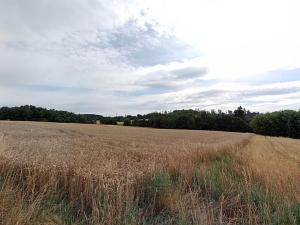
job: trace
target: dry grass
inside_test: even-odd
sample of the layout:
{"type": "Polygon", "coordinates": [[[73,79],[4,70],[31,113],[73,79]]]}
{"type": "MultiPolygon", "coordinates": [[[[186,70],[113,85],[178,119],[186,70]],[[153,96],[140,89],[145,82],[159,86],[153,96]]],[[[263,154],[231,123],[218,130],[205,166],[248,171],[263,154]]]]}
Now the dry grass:
{"type": "Polygon", "coordinates": [[[300,201],[300,140],[286,138],[266,137],[255,135],[250,142],[243,150],[238,153],[243,162],[251,168],[252,172],[264,182],[272,191],[276,191],[278,194],[289,195],[300,201]]]}
{"type": "Polygon", "coordinates": [[[178,130],[164,130],[128,127],[89,125],[1,121],[0,129],[0,224],[171,224],[269,224],[274,220],[274,209],[278,224],[294,223],[293,214],[284,217],[278,214],[271,201],[266,193],[288,193],[287,201],[294,200],[299,201],[299,141],[279,138],[266,138],[249,134],[222,132],[178,130]],[[263,187],[258,195],[264,206],[259,209],[255,202],[257,198],[256,187],[263,187]],[[263,215],[258,210],[266,211],[263,215]],[[284,218],[282,223],[277,218],[284,218]]]}
{"type": "Polygon", "coordinates": [[[66,124],[23,122],[0,122],[0,130],[2,134],[2,148],[0,156],[4,157],[10,161],[31,165],[37,168],[74,168],[75,172],[84,175],[91,175],[99,177],[109,183],[113,183],[117,180],[123,180],[125,176],[127,181],[133,179],[147,172],[166,167],[176,167],[184,163],[186,164],[194,161],[195,157],[205,157],[206,152],[215,152],[234,148],[235,146],[243,144],[251,135],[247,134],[201,131],[163,130],[128,127],[66,124]]]}

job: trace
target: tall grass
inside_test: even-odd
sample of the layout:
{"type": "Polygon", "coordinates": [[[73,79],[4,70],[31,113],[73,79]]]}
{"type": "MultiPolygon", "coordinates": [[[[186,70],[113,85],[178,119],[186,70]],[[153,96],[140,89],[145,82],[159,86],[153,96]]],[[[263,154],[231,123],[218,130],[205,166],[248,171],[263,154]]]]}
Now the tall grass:
{"type": "Polygon", "coordinates": [[[1,224],[148,224],[259,224],[300,224],[300,203],[292,199],[285,199],[268,189],[252,174],[250,169],[243,165],[235,156],[233,152],[226,151],[200,158],[191,166],[185,169],[167,168],[147,174],[141,178],[134,184],[126,184],[107,187],[89,177],[82,177],[73,173],[72,170],[64,170],[38,171],[33,168],[1,163],[1,175],[0,194],[1,198],[0,219],[1,224]]]}
{"type": "Polygon", "coordinates": [[[138,224],[145,223],[156,224],[158,221],[167,219],[170,223],[174,224],[174,218],[178,217],[178,210],[172,210],[173,205],[175,207],[180,187],[187,182],[185,177],[192,173],[195,162],[205,162],[213,158],[230,150],[229,146],[218,149],[214,148],[195,155],[195,159],[184,162],[181,158],[173,158],[172,163],[166,162],[165,166],[154,171],[150,171],[142,176],[137,178],[135,183],[130,182],[126,182],[126,177],[121,181],[117,181],[108,183],[104,180],[87,173],[81,174],[74,168],[70,167],[64,167],[43,168],[19,162],[9,161],[4,158],[0,159],[1,195],[5,200],[3,204],[12,204],[0,211],[1,216],[0,219],[2,224],[28,224],[45,219],[50,220],[53,218],[63,224],[80,224],[84,223],[89,224],[112,224],[133,223],[138,224]],[[8,192],[9,192],[21,197],[14,199],[11,203],[8,192]],[[11,219],[13,213],[15,220],[11,219]],[[174,193],[169,191],[174,189],[174,193]]]}
{"type": "Polygon", "coordinates": [[[0,158],[0,224],[10,225],[17,224],[78,224],[86,225],[93,224],[116,225],[122,224],[173,225],[206,224],[210,225],[221,224],[267,224],[300,225],[300,202],[291,194],[284,196],[282,183],[280,191],[276,190],[276,185],[270,186],[263,176],[253,169],[245,159],[241,159],[240,154],[248,143],[250,139],[244,139],[237,144],[212,146],[200,149],[184,149],[176,154],[160,154],[164,157],[153,167],[149,167],[133,179],[134,175],[131,170],[125,171],[123,176],[114,176],[113,172],[106,174],[94,174],[87,171],[83,172],[71,164],[42,167],[26,161],[9,160],[4,157],[0,158]]]}
{"type": "Polygon", "coordinates": [[[283,199],[265,188],[260,181],[256,181],[250,170],[242,165],[231,152],[221,152],[214,155],[210,155],[205,159],[196,160],[192,167],[183,169],[170,168],[153,172],[145,175],[134,184],[114,186],[106,188],[89,177],[82,177],[69,171],[56,170],[48,171],[39,171],[29,167],[22,167],[8,163],[1,165],[1,187],[0,192],[1,200],[1,224],[109,224],[299,224],[300,218],[300,203],[290,199],[283,199]]]}

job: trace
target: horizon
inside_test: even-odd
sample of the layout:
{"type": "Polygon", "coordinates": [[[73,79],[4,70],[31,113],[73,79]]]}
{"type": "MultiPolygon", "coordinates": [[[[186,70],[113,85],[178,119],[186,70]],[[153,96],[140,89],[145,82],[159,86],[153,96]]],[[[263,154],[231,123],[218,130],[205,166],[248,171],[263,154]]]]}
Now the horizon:
{"type": "Polygon", "coordinates": [[[95,114],[108,116],[145,114],[153,112],[171,111],[183,109],[220,110],[224,111],[233,110],[240,106],[254,112],[270,112],[288,109],[300,110],[300,30],[298,29],[300,18],[298,11],[300,2],[293,0],[238,1],[204,0],[171,1],[145,0],[112,1],[90,0],[32,1],[20,2],[16,0],[0,2],[0,105],[10,107],[30,104],[49,109],[55,109],[73,112],[79,114],[95,114]]]}
{"type": "Polygon", "coordinates": [[[4,107],[12,108],[17,107],[32,106],[38,108],[42,108],[48,110],[65,111],[71,113],[73,113],[79,115],[93,115],[107,117],[123,117],[130,116],[145,115],[153,113],[158,113],[162,114],[167,113],[171,113],[175,111],[186,111],[190,110],[197,111],[206,111],[208,112],[215,111],[217,114],[219,110],[223,113],[228,114],[230,110],[232,113],[240,107],[244,110],[248,111],[251,113],[257,113],[261,114],[277,112],[288,111],[300,111],[300,109],[296,110],[290,109],[284,109],[273,111],[259,112],[261,111],[252,111],[240,105],[235,108],[230,109],[226,110],[218,109],[218,108],[208,110],[206,109],[195,108],[195,109],[190,108],[186,108],[176,109],[170,111],[164,110],[153,111],[146,113],[125,114],[117,114],[119,113],[107,115],[109,114],[88,113],[80,113],[72,111],[69,111],[57,108],[50,108],[39,106],[27,104],[26,105],[10,106],[1,106],[0,104],[0,109],[4,107]]]}

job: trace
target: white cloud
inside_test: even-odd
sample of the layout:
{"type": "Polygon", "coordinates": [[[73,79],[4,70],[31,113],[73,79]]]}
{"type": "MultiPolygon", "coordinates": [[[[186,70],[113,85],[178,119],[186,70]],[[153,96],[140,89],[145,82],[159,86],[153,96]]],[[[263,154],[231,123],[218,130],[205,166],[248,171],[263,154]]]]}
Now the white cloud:
{"type": "Polygon", "coordinates": [[[298,11],[300,4],[297,0],[227,0],[188,0],[184,1],[164,0],[131,0],[121,1],[81,0],[41,1],[29,0],[25,2],[14,0],[2,0],[0,4],[0,92],[1,96],[0,105],[30,104],[67,109],[74,111],[106,114],[147,112],[157,110],[195,107],[227,109],[241,104],[259,111],[286,108],[300,108],[299,91],[291,92],[299,87],[300,73],[297,79],[300,66],[300,30],[298,29],[300,18],[298,11]],[[278,76],[279,71],[284,75],[278,76]]]}
{"type": "Polygon", "coordinates": [[[300,67],[300,33],[299,26],[300,16],[298,12],[300,7],[299,1],[293,0],[255,0],[249,1],[231,0],[225,1],[219,0],[207,1],[209,0],[165,1],[164,2],[151,0],[149,4],[149,14],[153,14],[163,24],[167,27],[172,27],[175,34],[193,44],[206,56],[206,60],[212,74],[219,77],[238,78],[242,76],[246,76],[258,74],[269,70],[288,69],[300,67]]]}

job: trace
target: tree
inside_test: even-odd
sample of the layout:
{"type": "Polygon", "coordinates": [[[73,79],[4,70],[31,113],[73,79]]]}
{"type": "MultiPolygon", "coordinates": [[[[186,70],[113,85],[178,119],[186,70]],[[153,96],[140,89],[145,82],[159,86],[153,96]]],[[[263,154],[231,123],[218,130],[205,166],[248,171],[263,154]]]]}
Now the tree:
{"type": "Polygon", "coordinates": [[[246,114],[246,110],[241,107],[243,106],[239,106],[235,111],[234,109],[234,116],[237,117],[242,118],[240,119],[245,119],[246,114]]]}
{"type": "Polygon", "coordinates": [[[284,110],[286,111],[281,111],[277,112],[262,114],[256,116],[251,120],[250,124],[253,129],[255,133],[264,135],[273,136],[279,136],[296,138],[300,138],[300,111],[284,110]]]}

